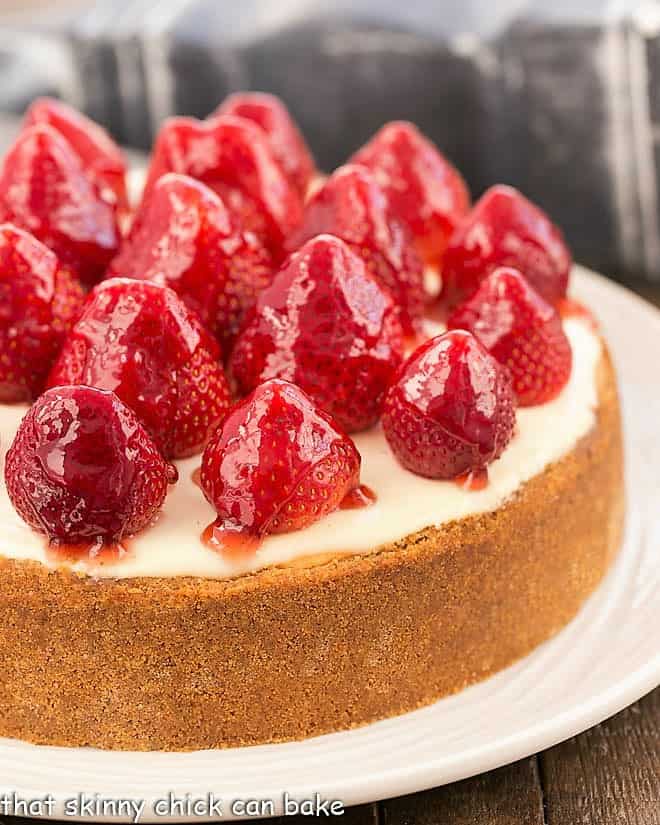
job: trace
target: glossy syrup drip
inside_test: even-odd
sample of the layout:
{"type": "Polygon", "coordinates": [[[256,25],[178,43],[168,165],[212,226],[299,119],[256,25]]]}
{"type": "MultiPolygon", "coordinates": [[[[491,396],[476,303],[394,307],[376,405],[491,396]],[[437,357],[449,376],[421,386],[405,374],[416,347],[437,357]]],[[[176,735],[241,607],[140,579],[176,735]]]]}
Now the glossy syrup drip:
{"type": "Polygon", "coordinates": [[[589,309],[579,302],[570,298],[562,298],[558,304],[558,311],[562,319],[573,318],[581,319],[589,322],[592,329],[597,330],[598,324],[596,319],[589,309]]]}
{"type": "Polygon", "coordinates": [[[130,538],[115,542],[109,542],[100,537],[89,542],[73,543],[67,543],[56,540],[46,540],[47,545],[46,552],[49,559],[54,562],[68,562],[72,563],[84,560],[97,564],[114,564],[132,554],[130,543],[130,538]]]}
{"type": "Polygon", "coordinates": [[[458,476],[454,479],[454,483],[465,490],[474,491],[484,490],[489,485],[489,477],[487,468],[483,468],[475,471],[469,471],[458,476]]]}
{"type": "MultiPolygon", "coordinates": [[[[226,526],[219,519],[205,527],[201,537],[202,543],[216,552],[228,555],[237,555],[256,552],[263,539],[249,532],[226,526]]],[[[346,495],[340,504],[338,509],[357,509],[369,506],[376,501],[376,495],[367,485],[359,485],[346,495]]],[[[192,473],[194,482],[199,477],[199,470],[192,473]]]]}
{"type": "MultiPolygon", "coordinates": [[[[109,540],[99,536],[84,542],[64,542],[57,539],[44,538],[46,546],[46,554],[50,560],[56,563],[61,562],[67,562],[74,563],[85,559],[93,565],[114,564],[135,556],[133,544],[135,539],[154,528],[164,515],[159,512],[151,523],[135,534],[127,535],[118,540],[109,540]]],[[[177,469],[172,465],[170,465],[175,473],[177,469]]]]}
{"type": "Polygon", "coordinates": [[[227,555],[242,555],[256,552],[261,542],[260,538],[246,531],[226,528],[218,519],[206,527],[201,536],[202,543],[214,551],[227,555]]]}
{"type": "Polygon", "coordinates": [[[373,490],[366,485],[361,484],[349,492],[340,503],[339,509],[344,510],[357,509],[367,507],[375,503],[377,497],[373,490]]]}

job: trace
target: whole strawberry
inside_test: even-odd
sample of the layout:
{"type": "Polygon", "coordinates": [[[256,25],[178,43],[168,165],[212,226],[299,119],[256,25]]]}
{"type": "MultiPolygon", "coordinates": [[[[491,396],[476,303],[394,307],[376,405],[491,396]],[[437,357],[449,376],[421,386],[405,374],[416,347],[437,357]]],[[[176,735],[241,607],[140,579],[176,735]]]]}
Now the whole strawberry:
{"type": "Polygon", "coordinates": [[[80,159],[65,138],[50,126],[41,124],[24,129],[5,157],[0,174],[0,221],[10,222],[30,232],[58,255],[61,262],[70,269],[86,284],[93,284],[101,278],[107,265],[117,250],[119,239],[115,207],[103,200],[94,183],[89,179],[80,159]]]}
{"type": "Polygon", "coordinates": [[[367,144],[352,156],[350,162],[368,167],[387,196],[392,213],[408,227],[421,256],[428,265],[439,266],[445,249],[454,230],[469,208],[470,199],[468,189],[460,174],[438,150],[411,122],[396,121],[384,125],[367,144]]]}
{"type": "Polygon", "coordinates": [[[293,384],[275,379],[258,386],[253,393],[234,407],[205,449],[201,469],[201,485],[206,497],[218,513],[218,525],[222,531],[260,537],[269,533],[284,533],[304,528],[336,509],[346,495],[359,486],[360,456],[351,439],[341,431],[330,416],[318,409],[307,395],[293,384]]]}
{"type": "Polygon", "coordinates": [[[79,315],[82,308],[84,297],[82,287],[66,268],[61,265],[54,253],[28,233],[10,224],[1,224],[0,229],[0,404],[33,400],[42,391],[49,371],[59,352],[65,336],[79,315]]]}
{"type": "Polygon", "coordinates": [[[272,278],[272,261],[270,255],[253,233],[241,231],[226,209],[220,197],[202,183],[186,176],[168,172],[155,183],[150,196],[137,216],[129,236],[108,269],[108,277],[121,276],[151,281],[173,288],[191,310],[196,312],[204,324],[219,339],[223,350],[228,352],[246,311],[253,305],[259,292],[272,278]]]}
{"type": "Polygon", "coordinates": [[[216,342],[172,290],[159,284],[115,277],[100,284],[90,294],[81,317],[67,338],[49,377],[49,385],[82,384],[112,391],[136,413],[167,458],[179,458],[199,452],[228,410],[230,402],[226,379],[217,359],[219,354],[216,342]]]}
{"type": "Polygon", "coordinates": [[[288,239],[287,248],[292,252],[318,234],[327,233],[342,239],[363,259],[370,273],[390,290],[398,306],[405,334],[412,335],[417,329],[423,312],[425,299],[422,263],[404,227],[389,216],[386,197],[369,170],[360,166],[348,165],[339,168],[310,199],[306,205],[302,226],[288,239]]]}
{"type": "Polygon", "coordinates": [[[363,262],[343,241],[328,235],[321,235],[309,241],[293,255],[268,288],[259,295],[255,309],[237,341],[231,359],[230,370],[244,394],[269,378],[283,378],[298,385],[348,432],[364,429],[375,423],[379,416],[384,393],[403,355],[403,334],[393,299],[367,271],[363,262]]]}
{"type": "Polygon", "coordinates": [[[114,542],[137,532],[150,524],[161,506],[169,483],[175,480],[176,472],[162,457],[153,441],[131,410],[112,393],[88,387],[65,386],[48,390],[34,404],[23,419],[6,457],[5,477],[8,494],[19,515],[33,528],[57,543],[88,544],[93,552],[96,542],[114,542]]]}
{"type": "Polygon", "coordinates": [[[308,187],[315,173],[315,163],[307,144],[282,100],[274,95],[257,92],[242,92],[229,95],[211,116],[231,115],[247,119],[258,125],[266,134],[272,153],[286,177],[296,189],[301,197],[305,196],[308,187]]]}
{"type": "Polygon", "coordinates": [[[523,272],[531,285],[550,303],[557,304],[566,294],[572,262],[570,252],[566,246],[560,231],[541,210],[512,187],[497,185],[487,190],[455,232],[444,255],[442,267],[442,299],[452,307],[474,293],[482,280],[498,266],[513,266],[523,272]]]}
{"type": "Polygon", "coordinates": [[[451,331],[428,341],[413,352],[401,368],[385,399],[382,422],[385,435],[392,450],[401,464],[410,471],[429,478],[451,479],[463,474],[478,472],[500,456],[512,437],[515,423],[515,399],[508,371],[496,361],[470,333],[465,331],[451,331]]]}
{"type": "Polygon", "coordinates": [[[561,319],[557,311],[534,290],[517,269],[501,268],[491,273],[482,283],[474,296],[455,310],[448,319],[448,327],[470,330],[494,357],[510,370],[519,405],[528,406],[545,403],[558,395],[569,379],[572,365],[572,354],[570,344],[564,332],[561,319]]]}
{"type": "Polygon", "coordinates": [[[126,185],[126,163],[122,152],[106,131],[96,123],[72,107],[56,99],[45,97],[34,101],[27,111],[24,120],[24,126],[28,127],[37,124],[47,124],[60,133],[68,142],[80,159],[87,174],[96,184],[103,199],[109,203],[115,205],[122,211],[127,211],[129,207],[126,185]]]}
{"type": "Polygon", "coordinates": [[[281,256],[284,239],[300,222],[302,211],[301,198],[283,174],[271,151],[266,135],[257,125],[244,119],[224,115],[205,121],[179,117],[166,120],[157,137],[149,167],[143,200],[148,199],[157,180],[168,171],[185,174],[203,182],[221,196],[225,205],[243,229],[253,231],[275,257],[281,256]]]}

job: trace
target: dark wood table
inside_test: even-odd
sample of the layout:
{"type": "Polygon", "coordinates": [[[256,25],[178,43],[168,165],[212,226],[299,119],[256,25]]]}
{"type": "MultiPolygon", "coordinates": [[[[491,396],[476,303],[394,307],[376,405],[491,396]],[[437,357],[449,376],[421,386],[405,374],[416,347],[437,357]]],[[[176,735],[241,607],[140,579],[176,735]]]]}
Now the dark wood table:
{"type": "MultiPolygon", "coordinates": [[[[660,825],[660,687],[643,699],[605,722],[580,735],[539,754],[479,776],[436,789],[377,803],[350,808],[340,820],[347,825],[660,825]]],[[[660,285],[632,283],[630,287],[660,307],[660,285]]],[[[0,117],[0,150],[10,140],[15,128],[15,120],[0,117]]],[[[28,825],[32,820],[0,816],[0,825],[28,825]]],[[[287,817],[280,820],[262,820],[270,823],[282,821],[290,825],[302,825],[310,817],[287,817]]],[[[2,776],[3,784],[11,786],[11,777],[2,776]]]]}

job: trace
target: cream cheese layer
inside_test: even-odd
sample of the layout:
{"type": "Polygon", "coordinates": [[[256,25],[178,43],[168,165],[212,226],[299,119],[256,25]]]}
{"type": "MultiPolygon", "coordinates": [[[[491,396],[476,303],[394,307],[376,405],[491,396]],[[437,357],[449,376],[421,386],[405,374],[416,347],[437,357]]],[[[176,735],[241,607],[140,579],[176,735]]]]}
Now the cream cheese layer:
{"type": "MultiPolygon", "coordinates": [[[[286,564],[312,555],[368,553],[422,529],[496,509],[519,490],[520,486],[566,454],[594,427],[597,402],[597,368],[602,349],[599,337],[587,320],[571,317],[563,323],[574,353],[571,378],[559,397],[545,405],[517,410],[516,434],[500,458],[489,467],[489,483],[483,490],[467,490],[452,482],[428,480],[404,470],[391,453],[380,427],[353,436],[362,457],[362,481],[375,492],[377,499],[373,505],[360,509],[336,511],[303,531],[266,537],[255,552],[222,554],[208,547],[201,539],[202,532],[216,517],[193,478],[201,456],[177,462],[179,481],[170,491],[160,515],[153,526],[130,539],[126,556],[115,561],[105,558],[63,561],[49,551],[47,539],[30,529],[13,510],[3,481],[0,485],[0,555],[11,558],[35,560],[53,568],[63,566],[97,577],[153,577],[194,576],[212,578],[229,578],[270,566],[286,564]]],[[[27,407],[0,405],[0,446],[2,461],[27,407]]]]}

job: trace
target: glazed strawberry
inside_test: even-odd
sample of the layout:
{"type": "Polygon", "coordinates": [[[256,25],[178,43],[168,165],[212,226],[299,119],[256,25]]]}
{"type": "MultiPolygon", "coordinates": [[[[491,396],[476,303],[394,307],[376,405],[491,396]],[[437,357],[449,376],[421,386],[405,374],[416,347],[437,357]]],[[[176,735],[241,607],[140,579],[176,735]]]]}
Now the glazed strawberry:
{"type": "Polygon", "coordinates": [[[439,479],[451,479],[463,474],[478,472],[500,456],[512,437],[515,421],[515,399],[509,374],[468,331],[450,331],[428,341],[417,349],[402,366],[385,399],[382,422],[385,435],[395,456],[406,469],[423,476],[439,479]]]}
{"type": "Polygon", "coordinates": [[[474,296],[455,310],[448,319],[448,327],[470,330],[497,360],[508,367],[513,379],[513,384],[520,406],[528,406],[545,403],[558,395],[570,377],[572,362],[572,352],[558,312],[534,290],[517,270],[510,268],[500,268],[491,273],[482,283],[474,296]]]}
{"type": "Polygon", "coordinates": [[[550,303],[557,304],[566,294],[572,260],[560,231],[540,209],[511,187],[499,185],[491,188],[482,196],[454,234],[443,258],[442,276],[443,284],[442,297],[451,306],[472,295],[485,277],[498,266],[512,266],[523,272],[531,285],[550,303]]]}
{"type": "Polygon", "coordinates": [[[351,439],[341,431],[329,415],[321,411],[303,391],[288,382],[275,379],[264,383],[231,411],[204,451],[201,473],[202,490],[218,514],[218,525],[223,532],[242,533],[258,537],[268,533],[284,533],[304,528],[336,509],[344,498],[359,485],[360,456],[351,439]]]}
{"type": "Polygon", "coordinates": [[[80,319],[68,337],[49,377],[49,387],[64,384],[83,384],[112,391],[136,413],[167,458],[179,458],[200,451],[229,408],[229,392],[224,374],[218,363],[217,343],[171,289],[157,284],[115,277],[100,284],[90,294],[80,319]]]}
{"type": "Polygon", "coordinates": [[[405,333],[412,334],[418,326],[425,301],[422,264],[403,226],[388,216],[386,198],[370,172],[364,167],[348,165],[339,168],[311,198],[307,203],[302,226],[288,239],[287,248],[291,251],[298,249],[308,240],[321,233],[332,234],[348,243],[355,252],[362,257],[369,271],[390,290],[399,308],[405,333]]]}
{"type": "Polygon", "coordinates": [[[80,159],[88,175],[98,186],[102,198],[122,210],[128,210],[128,200],[126,186],[126,164],[123,154],[117,145],[103,128],[77,110],[58,100],[45,97],[36,100],[29,108],[24,119],[24,125],[28,127],[37,124],[47,124],[60,133],[68,142],[80,159]]]}
{"type": "Polygon", "coordinates": [[[60,264],[55,254],[28,233],[10,224],[1,224],[0,229],[0,404],[32,400],[42,391],[49,371],[58,354],[65,336],[79,315],[82,308],[84,297],[81,286],[68,270],[60,264]]]}
{"type": "Polygon", "coordinates": [[[253,305],[259,292],[272,278],[272,259],[253,233],[240,231],[219,197],[202,183],[186,176],[170,173],[157,180],[120,253],[110,265],[108,276],[123,276],[152,281],[171,287],[198,316],[221,343],[223,350],[228,352],[246,310],[253,305]]]}
{"type": "Polygon", "coordinates": [[[396,121],[384,125],[369,142],[352,156],[350,162],[364,165],[371,169],[377,181],[387,196],[392,213],[407,226],[416,242],[419,253],[427,265],[440,266],[443,253],[454,230],[469,209],[470,199],[468,189],[460,174],[438,150],[411,122],[396,121]]]}
{"type": "Polygon", "coordinates": [[[273,255],[281,255],[283,240],[300,221],[302,207],[299,195],[284,176],[271,152],[266,135],[258,126],[244,119],[221,115],[205,122],[181,117],[168,119],[159,132],[152,156],[145,188],[144,201],[148,198],[156,181],[166,172],[175,172],[188,175],[201,181],[218,193],[231,213],[236,216],[238,224],[244,228],[255,232],[273,255]]]}
{"type": "Polygon", "coordinates": [[[231,358],[231,370],[241,390],[246,394],[268,378],[281,378],[295,383],[349,432],[367,428],[378,420],[385,390],[401,360],[403,349],[403,334],[393,298],[367,271],[363,261],[342,241],[330,235],[321,235],[305,244],[276,276],[271,286],[260,294],[254,311],[238,339],[231,358]]]}
{"type": "Polygon", "coordinates": [[[92,284],[101,278],[107,265],[116,252],[119,238],[114,207],[102,199],[97,189],[87,176],[79,158],[64,138],[49,125],[36,125],[23,130],[5,158],[0,173],[0,221],[8,221],[30,232],[58,255],[61,262],[72,270],[85,284],[92,284]]]}
{"type": "Polygon", "coordinates": [[[247,119],[255,123],[265,132],[273,155],[279,164],[284,174],[302,197],[306,194],[308,186],[315,173],[315,163],[307,144],[282,100],[274,95],[257,92],[243,92],[233,94],[227,97],[212,116],[231,115],[247,119]]]}
{"type": "Polygon", "coordinates": [[[50,389],[38,399],[23,419],[6,457],[5,477],[8,494],[19,515],[32,527],[56,542],[91,544],[117,541],[148,526],[156,515],[166,495],[168,484],[176,480],[176,472],[161,456],[155,444],[131,410],[112,393],[88,387],[67,386],[50,389]]]}

